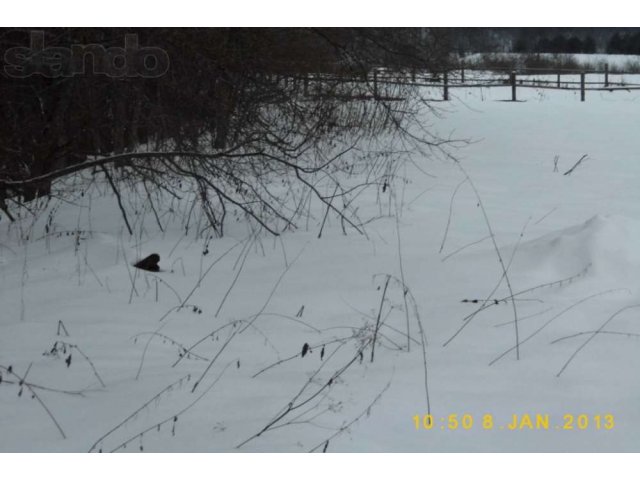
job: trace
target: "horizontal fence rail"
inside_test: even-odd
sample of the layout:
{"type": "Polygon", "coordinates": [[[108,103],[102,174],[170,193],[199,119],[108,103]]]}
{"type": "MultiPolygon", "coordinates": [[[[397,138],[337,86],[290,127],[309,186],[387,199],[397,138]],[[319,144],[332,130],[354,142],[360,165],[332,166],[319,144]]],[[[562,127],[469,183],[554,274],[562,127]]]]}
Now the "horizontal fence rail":
{"type": "Polygon", "coordinates": [[[640,74],[611,72],[606,64],[603,70],[581,70],[561,68],[553,69],[548,67],[540,68],[531,67],[515,69],[485,68],[462,66],[442,72],[427,72],[416,70],[401,72],[390,71],[382,68],[373,69],[365,75],[353,75],[322,73],[278,76],[285,84],[303,82],[305,96],[313,97],[326,94],[321,91],[322,85],[336,85],[343,84],[360,85],[367,87],[358,94],[345,97],[360,100],[373,99],[402,100],[401,91],[391,91],[389,87],[425,87],[442,89],[442,100],[449,100],[449,91],[453,88],[480,88],[511,87],[511,101],[517,101],[517,88],[527,88],[574,91],[581,91],[581,101],[585,101],[587,91],[623,91],[640,90],[640,83],[632,83],[624,80],[624,75],[637,75],[640,79],[640,74]]]}

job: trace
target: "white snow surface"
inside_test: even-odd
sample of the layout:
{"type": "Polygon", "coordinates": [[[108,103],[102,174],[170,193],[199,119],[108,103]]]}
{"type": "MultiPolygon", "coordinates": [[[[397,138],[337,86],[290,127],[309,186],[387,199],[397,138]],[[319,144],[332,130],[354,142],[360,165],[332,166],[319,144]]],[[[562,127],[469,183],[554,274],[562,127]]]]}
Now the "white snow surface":
{"type": "Polygon", "coordinates": [[[345,237],[338,219],[330,214],[321,237],[317,238],[324,211],[318,203],[310,224],[276,238],[265,235],[250,243],[247,223],[231,221],[223,239],[201,239],[194,228],[186,234],[177,216],[164,215],[165,232],[160,232],[150,211],[136,216],[134,238],[125,233],[115,198],[102,186],[69,203],[57,203],[49,233],[45,233],[46,213],[32,227],[29,217],[15,224],[0,220],[0,451],[16,451],[305,452],[317,447],[332,452],[489,452],[640,451],[640,141],[639,92],[589,93],[584,103],[575,92],[519,90],[520,103],[501,102],[510,96],[509,89],[455,89],[452,102],[437,102],[442,116],[425,118],[434,132],[470,142],[452,151],[473,182],[487,215],[516,299],[519,353],[516,359],[514,309],[479,201],[468,180],[452,195],[464,176],[453,160],[419,155],[401,166],[391,190],[372,189],[359,199],[361,218],[380,216],[366,225],[366,237],[349,228],[345,237]],[[375,326],[387,274],[404,278],[424,328],[429,406],[435,424],[431,430],[416,429],[413,417],[427,414],[424,362],[414,305],[408,302],[411,349],[407,352],[404,293],[394,279],[389,284],[373,363],[370,344],[350,363],[375,326]],[[550,415],[550,429],[505,429],[513,415],[550,415]],[[144,273],[127,266],[152,251],[161,254],[161,273],[144,273]],[[563,429],[565,415],[587,415],[587,428],[563,429]],[[5,370],[9,367],[29,384],[56,390],[33,388],[62,430],[27,388],[5,370]],[[450,415],[473,417],[472,428],[450,428],[450,415]],[[490,302],[451,341],[447,342],[486,298],[490,302]],[[392,191],[402,207],[398,221],[387,206],[392,191]],[[186,359],[179,361],[180,345],[188,347],[203,339],[186,359]],[[47,356],[56,342],[67,342],[67,352],[47,356]],[[482,419],[492,414],[495,427],[484,430],[482,419]],[[216,311],[239,271],[236,281],[217,317],[216,311]],[[615,427],[605,430],[605,415],[613,415],[615,427]],[[563,175],[584,155],[588,156],[568,175],[563,175]],[[305,342],[312,348],[302,359],[300,353],[305,342]],[[442,252],[450,205],[452,213],[442,252]],[[403,268],[400,272],[398,236],[403,268]]]}

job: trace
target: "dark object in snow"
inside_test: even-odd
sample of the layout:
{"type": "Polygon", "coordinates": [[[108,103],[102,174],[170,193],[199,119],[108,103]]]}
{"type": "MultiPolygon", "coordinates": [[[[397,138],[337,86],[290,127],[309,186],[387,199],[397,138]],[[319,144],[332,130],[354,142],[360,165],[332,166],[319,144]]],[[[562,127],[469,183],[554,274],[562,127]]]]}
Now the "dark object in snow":
{"type": "Polygon", "coordinates": [[[134,264],[134,267],[147,271],[156,272],[161,271],[158,264],[160,260],[160,256],[154,253],[141,260],[134,264]]]}
{"type": "Polygon", "coordinates": [[[303,346],[301,354],[303,358],[308,352],[309,352],[310,348],[309,344],[307,343],[306,342],[303,346]]]}

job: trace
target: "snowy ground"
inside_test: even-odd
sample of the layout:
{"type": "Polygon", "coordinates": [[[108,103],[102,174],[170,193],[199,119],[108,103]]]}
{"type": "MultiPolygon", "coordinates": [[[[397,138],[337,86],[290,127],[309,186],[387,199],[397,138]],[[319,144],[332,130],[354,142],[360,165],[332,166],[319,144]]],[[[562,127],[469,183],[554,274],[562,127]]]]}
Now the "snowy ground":
{"type": "Polygon", "coordinates": [[[186,235],[177,220],[162,234],[150,214],[137,216],[136,239],[126,236],[114,198],[94,192],[56,210],[48,235],[45,230],[46,216],[32,229],[28,243],[19,238],[29,225],[0,225],[0,451],[307,451],[327,447],[327,451],[640,451],[640,354],[640,171],[638,135],[640,94],[635,92],[589,93],[584,104],[574,92],[519,89],[519,103],[501,102],[510,96],[509,89],[455,89],[453,102],[438,102],[443,118],[431,119],[432,129],[470,143],[454,152],[473,183],[449,159],[419,158],[401,167],[394,189],[363,196],[362,214],[391,213],[386,196],[393,190],[402,208],[401,216],[385,215],[367,225],[367,237],[351,232],[344,237],[339,221],[331,216],[320,240],[317,236],[322,215],[296,233],[249,240],[246,225],[233,222],[225,239],[198,240],[193,232],[186,235]],[[517,361],[513,302],[492,302],[510,296],[479,200],[488,216],[515,297],[520,357],[517,361]],[[427,380],[433,429],[416,428],[413,416],[427,414],[424,361],[417,312],[426,337],[427,380]],[[137,256],[159,252],[163,272],[147,275],[127,267],[137,256]],[[512,418],[549,414],[549,429],[507,429],[512,418]],[[411,349],[406,351],[407,320],[403,295],[396,278],[405,277],[411,349]],[[375,361],[371,362],[371,341],[384,292],[375,361]],[[181,346],[190,347],[201,339],[189,358],[180,358],[181,346]],[[28,383],[58,391],[19,385],[7,367],[28,383]],[[564,429],[565,415],[574,415],[572,429],[564,429]],[[487,414],[492,415],[493,428],[482,428],[487,414]],[[214,316],[230,285],[234,284],[219,313],[214,316]],[[569,175],[563,175],[584,155],[588,155],[569,175]],[[300,354],[306,342],[312,347],[303,359],[300,354]],[[465,322],[489,298],[486,308],[465,322]],[[393,276],[385,292],[386,275],[393,276]]]}

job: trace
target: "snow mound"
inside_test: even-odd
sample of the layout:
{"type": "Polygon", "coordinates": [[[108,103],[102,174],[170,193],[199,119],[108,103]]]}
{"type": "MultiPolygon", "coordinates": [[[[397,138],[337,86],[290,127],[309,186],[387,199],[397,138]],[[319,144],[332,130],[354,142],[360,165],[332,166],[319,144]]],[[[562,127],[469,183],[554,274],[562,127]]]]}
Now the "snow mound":
{"type": "Polygon", "coordinates": [[[561,277],[568,277],[586,270],[588,274],[611,282],[636,283],[640,277],[640,221],[617,215],[606,216],[602,215],[595,215],[583,223],[550,233],[521,245],[517,255],[521,260],[520,268],[536,270],[553,271],[561,277]]]}

